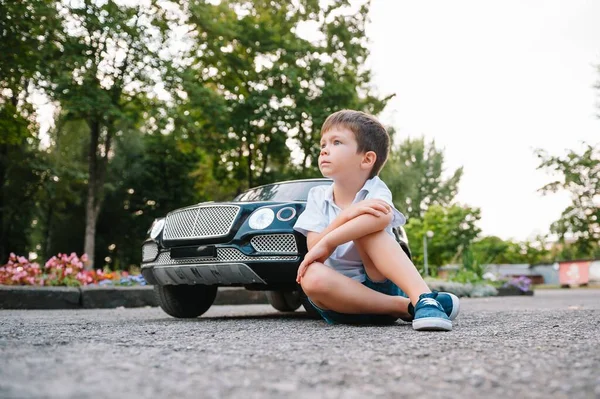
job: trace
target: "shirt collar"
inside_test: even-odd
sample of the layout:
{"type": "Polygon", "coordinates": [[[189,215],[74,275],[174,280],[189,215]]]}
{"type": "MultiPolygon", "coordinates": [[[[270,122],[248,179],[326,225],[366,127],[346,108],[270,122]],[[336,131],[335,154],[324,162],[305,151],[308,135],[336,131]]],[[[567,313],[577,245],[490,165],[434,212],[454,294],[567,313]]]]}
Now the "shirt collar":
{"type": "MultiPolygon", "coordinates": [[[[354,200],[358,197],[360,193],[364,191],[368,193],[373,190],[374,187],[380,179],[376,176],[367,180],[363,186],[357,193],[354,200]]],[[[333,199],[333,184],[330,184],[325,192],[325,201],[329,202],[330,206],[334,204],[333,199]]]]}

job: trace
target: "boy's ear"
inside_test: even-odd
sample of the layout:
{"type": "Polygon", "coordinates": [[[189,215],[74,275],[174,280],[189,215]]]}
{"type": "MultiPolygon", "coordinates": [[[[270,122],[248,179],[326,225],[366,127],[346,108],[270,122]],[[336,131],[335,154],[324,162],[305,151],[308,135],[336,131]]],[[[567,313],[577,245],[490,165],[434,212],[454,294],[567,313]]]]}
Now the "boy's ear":
{"type": "Polygon", "coordinates": [[[375,162],[376,162],[377,156],[375,152],[373,151],[369,151],[364,154],[361,166],[366,169],[368,168],[372,168],[373,167],[375,162]]]}

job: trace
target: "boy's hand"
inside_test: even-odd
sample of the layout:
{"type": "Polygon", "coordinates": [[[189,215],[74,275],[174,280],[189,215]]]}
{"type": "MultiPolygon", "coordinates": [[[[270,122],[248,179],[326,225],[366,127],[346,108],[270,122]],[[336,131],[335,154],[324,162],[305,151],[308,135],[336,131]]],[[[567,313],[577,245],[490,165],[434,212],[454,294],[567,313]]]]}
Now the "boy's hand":
{"type": "Polygon", "coordinates": [[[364,200],[357,203],[353,204],[342,211],[347,216],[347,220],[351,220],[363,214],[370,214],[374,216],[379,217],[392,211],[392,207],[386,202],[382,200],[378,199],[367,199],[369,200],[364,200]]]}
{"type": "Polygon", "coordinates": [[[296,280],[299,285],[301,280],[305,273],[309,265],[315,262],[319,262],[323,263],[330,256],[334,249],[329,246],[326,239],[324,238],[314,245],[311,249],[305,256],[298,269],[297,278],[296,280]]]}

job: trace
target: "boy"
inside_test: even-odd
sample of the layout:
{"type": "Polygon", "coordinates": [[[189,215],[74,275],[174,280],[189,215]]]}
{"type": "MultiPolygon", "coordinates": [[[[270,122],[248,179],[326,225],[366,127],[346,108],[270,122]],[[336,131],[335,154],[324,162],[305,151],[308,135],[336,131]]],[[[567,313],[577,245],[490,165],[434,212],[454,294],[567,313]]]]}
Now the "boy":
{"type": "Polygon", "coordinates": [[[374,117],[359,111],[343,110],[329,116],[323,125],[321,132],[321,151],[319,157],[319,168],[323,175],[333,180],[332,186],[316,186],[309,192],[306,209],[297,220],[294,229],[307,236],[308,252],[298,269],[297,280],[313,305],[328,323],[371,324],[394,323],[399,317],[412,322],[414,330],[435,330],[450,331],[459,309],[459,300],[453,294],[432,292],[394,238],[392,228],[405,224],[405,217],[393,207],[391,192],[377,175],[386,161],[390,145],[389,135],[385,129],[374,117]],[[400,287],[408,296],[404,297],[400,287]]]}

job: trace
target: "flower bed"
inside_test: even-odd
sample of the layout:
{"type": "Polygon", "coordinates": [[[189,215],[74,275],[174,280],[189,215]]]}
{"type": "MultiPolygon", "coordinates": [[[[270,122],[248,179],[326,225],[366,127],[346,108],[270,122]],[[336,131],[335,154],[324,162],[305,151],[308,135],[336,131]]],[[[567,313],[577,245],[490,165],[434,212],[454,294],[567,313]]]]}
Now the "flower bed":
{"type": "Polygon", "coordinates": [[[87,261],[86,253],[79,257],[73,252],[69,255],[60,253],[47,261],[42,268],[37,262],[30,262],[27,258],[11,253],[7,264],[0,267],[0,285],[59,286],[71,286],[75,287],[91,285],[98,285],[102,286],[111,285],[124,286],[147,285],[142,275],[132,275],[125,271],[95,270],[85,270],[83,263],[87,261]]]}

